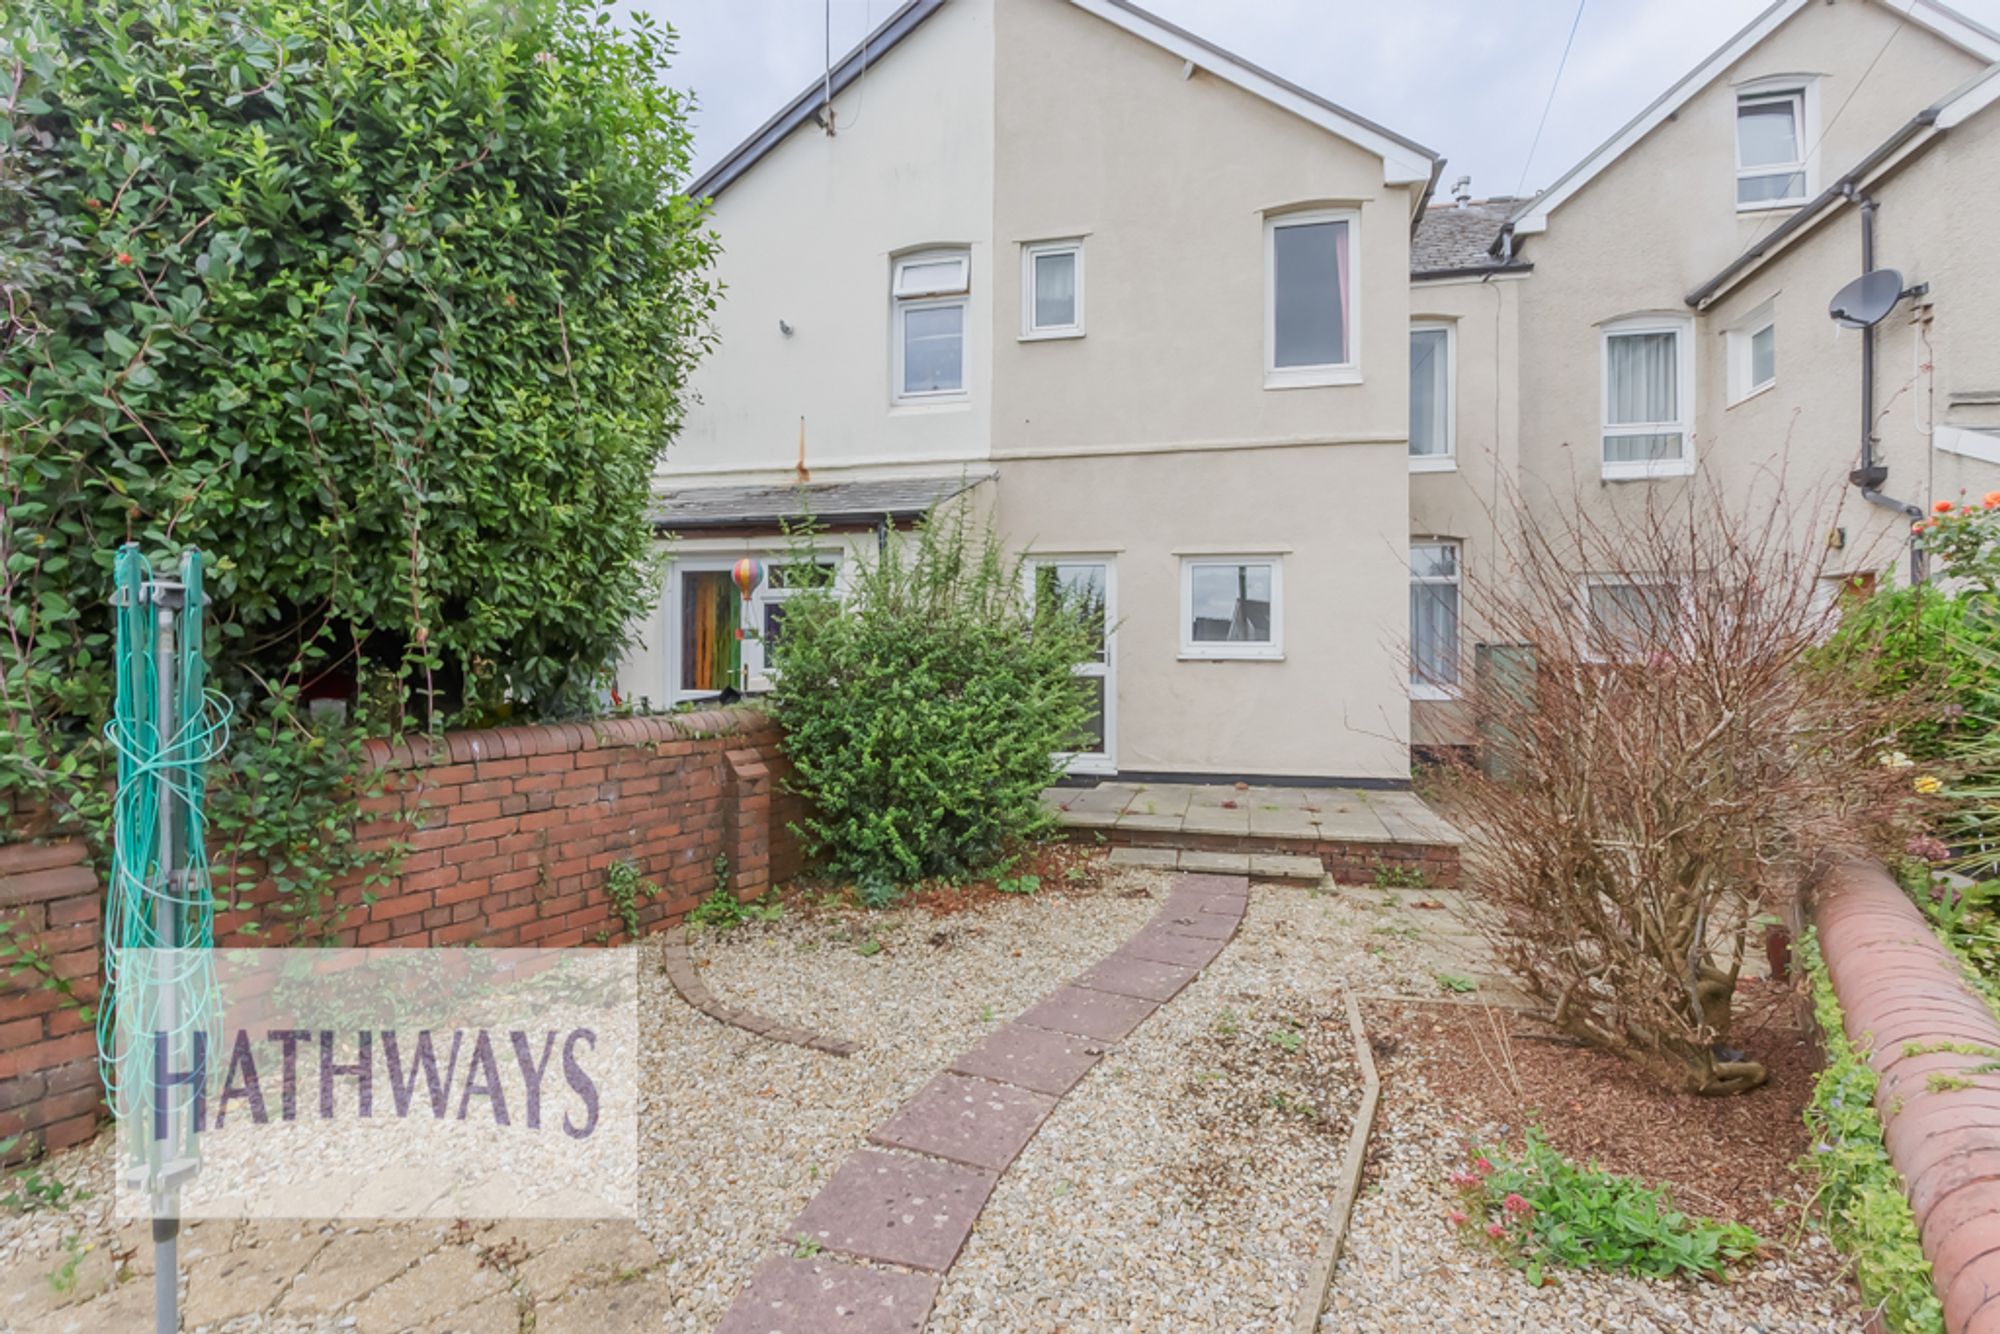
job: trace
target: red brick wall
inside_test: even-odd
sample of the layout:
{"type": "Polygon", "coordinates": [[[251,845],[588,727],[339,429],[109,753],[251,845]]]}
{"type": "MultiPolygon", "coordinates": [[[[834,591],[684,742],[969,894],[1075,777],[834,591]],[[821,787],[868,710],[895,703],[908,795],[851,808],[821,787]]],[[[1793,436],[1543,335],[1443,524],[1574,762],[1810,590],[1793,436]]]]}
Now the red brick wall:
{"type": "MultiPolygon", "coordinates": [[[[802,814],[798,799],[779,790],[787,773],[774,724],[757,709],[738,708],[699,713],[451,733],[438,740],[375,747],[386,790],[363,801],[362,845],[387,854],[399,841],[409,850],[387,883],[369,888],[359,878],[339,889],[341,943],[356,946],[571,946],[624,938],[625,928],[605,889],[610,866],[629,860],[662,891],[636,903],[643,933],[682,917],[715,888],[715,857],[727,855],[732,890],[746,899],[801,871],[803,854],[786,826],[802,814]]],[[[0,1139],[27,1132],[34,1142],[57,1148],[89,1136],[98,1107],[93,1038],[76,1010],[24,972],[0,980],[0,1139]]],[[[37,841],[29,819],[9,807],[0,831],[0,915],[92,998],[100,968],[102,895],[81,842],[37,841]]],[[[218,942],[269,946],[276,889],[266,883],[247,894],[250,908],[217,914],[218,942]]]]}

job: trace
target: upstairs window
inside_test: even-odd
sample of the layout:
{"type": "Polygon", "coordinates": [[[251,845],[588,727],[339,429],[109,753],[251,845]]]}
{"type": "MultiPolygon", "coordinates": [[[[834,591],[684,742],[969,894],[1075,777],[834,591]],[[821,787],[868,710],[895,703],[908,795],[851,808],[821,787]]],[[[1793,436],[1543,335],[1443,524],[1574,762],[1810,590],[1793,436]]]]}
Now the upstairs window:
{"type": "Polygon", "coordinates": [[[1411,329],[1410,362],[1409,454],[1411,471],[1444,471],[1454,467],[1452,328],[1447,324],[1417,324],[1411,329]]]}
{"type": "Polygon", "coordinates": [[[926,252],[903,257],[895,261],[892,284],[894,311],[894,396],[897,402],[918,402],[963,397],[966,391],[965,351],[970,275],[969,252],[955,250],[926,252]]]}
{"type": "Polygon", "coordinates": [[[1808,123],[1808,87],[1773,88],[1761,86],[1739,92],[1736,117],[1737,207],[1743,211],[1804,203],[1808,194],[1807,147],[1808,123]]]}
{"type": "Polygon", "coordinates": [[[1622,320],[1603,329],[1603,402],[1602,473],[1612,480],[1683,474],[1693,471],[1691,322],[1676,316],[1622,320]]]}
{"type": "Polygon", "coordinates": [[[1295,213],[1272,218],[1266,221],[1266,387],[1274,388],[1359,382],[1359,371],[1353,334],[1355,303],[1353,287],[1355,212],[1345,210],[1295,213]]]}
{"type": "Polygon", "coordinates": [[[1083,243],[1079,240],[1032,244],[1023,248],[1023,339],[1078,337],[1083,334],[1083,243]]]}

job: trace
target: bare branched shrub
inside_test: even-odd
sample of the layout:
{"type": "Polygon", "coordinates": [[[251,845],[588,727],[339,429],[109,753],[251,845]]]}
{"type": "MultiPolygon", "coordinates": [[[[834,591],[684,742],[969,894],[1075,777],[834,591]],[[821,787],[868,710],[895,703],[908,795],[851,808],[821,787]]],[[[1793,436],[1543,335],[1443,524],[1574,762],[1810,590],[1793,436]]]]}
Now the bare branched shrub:
{"type": "Polygon", "coordinates": [[[1454,765],[1442,777],[1452,814],[1472,834],[1476,917],[1502,959],[1561,1030],[1632,1061],[1666,1083],[1700,1094],[1740,1093],[1764,1081],[1763,1066],[1728,1047],[1731,1005],[1751,932],[1827,862],[1888,847],[1910,804],[1909,775],[1881,763],[1890,705],[1867,699],[1848,674],[1827,668],[1816,653],[1840,613],[1822,582],[1823,524],[1783,504],[1749,515],[1697,482],[1676,502],[1644,502],[1615,521],[1591,518],[1586,505],[1565,506],[1551,526],[1526,524],[1494,577],[1467,588],[1467,630],[1488,647],[1470,686],[1483,741],[1480,762],[1454,765]]]}

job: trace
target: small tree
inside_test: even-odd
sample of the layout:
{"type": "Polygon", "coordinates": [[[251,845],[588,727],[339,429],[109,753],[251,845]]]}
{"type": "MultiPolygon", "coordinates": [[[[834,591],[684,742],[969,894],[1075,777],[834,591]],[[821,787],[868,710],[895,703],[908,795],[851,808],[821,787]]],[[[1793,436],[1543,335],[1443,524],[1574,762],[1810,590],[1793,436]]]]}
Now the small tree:
{"type": "Polygon", "coordinates": [[[1091,707],[1074,668],[1096,651],[1104,632],[1102,602],[1043,580],[1031,587],[1021,560],[1006,557],[996,535],[974,533],[963,509],[956,509],[887,544],[877,559],[862,563],[844,592],[820,588],[787,601],[773,693],[799,790],[813,805],[802,830],[830,868],[874,891],[928,877],[962,875],[991,864],[1011,843],[1045,832],[1053,821],[1038,793],[1060,773],[1053,756],[1075,746],[1091,707]]]}
{"type": "Polygon", "coordinates": [[[1512,646],[1511,670],[1484,672],[1472,690],[1486,745],[1483,766],[1456,764],[1443,777],[1449,802],[1474,839],[1475,914],[1499,955],[1560,1030],[1632,1061],[1666,1083],[1700,1094],[1741,1093],[1765,1080],[1763,1065],[1728,1047],[1732,1001],[1751,929],[1831,860],[1884,848],[1912,798],[1909,775],[1880,763],[1892,729],[1857,681],[1814,660],[1839,612],[1815,594],[1821,572],[1811,517],[1731,513],[1697,484],[1679,504],[1652,504],[1617,520],[1595,521],[1577,504],[1548,527],[1526,527],[1500,576],[1472,588],[1468,616],[1486,642],[1512,646]]]}

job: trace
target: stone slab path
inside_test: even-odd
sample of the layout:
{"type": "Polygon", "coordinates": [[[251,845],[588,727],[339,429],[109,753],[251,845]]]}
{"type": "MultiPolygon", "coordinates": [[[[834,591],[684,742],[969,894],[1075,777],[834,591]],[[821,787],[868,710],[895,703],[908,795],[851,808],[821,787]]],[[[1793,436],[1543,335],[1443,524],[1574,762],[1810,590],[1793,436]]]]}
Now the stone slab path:
{"type": "Polygon", "coordinates": [[[942,1278],[959,1254],[993,1188],[1057,1104],[1114,1045],[1180,992],[1222,949],[1247,910],[1248,881],[1240,876],[1182,875],[1155,918],[1119,948],[957,1059],[868,1136],[874,1147],[860,1149],[835,1173],[783,1235],[793,1252],[768,1259],[739,1293],[718,1328],[719,1334],[908,1334],[923,1328],[942,1278]]]}

